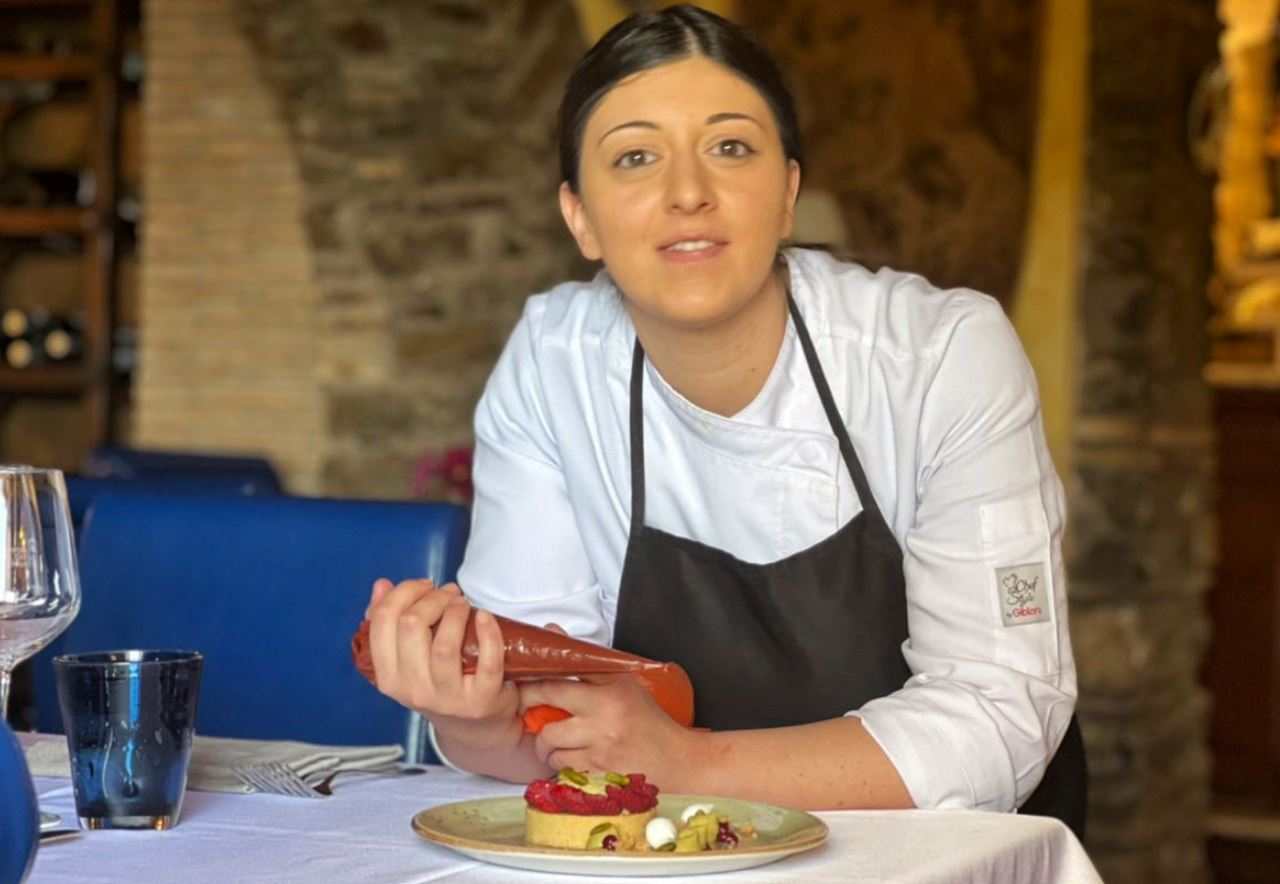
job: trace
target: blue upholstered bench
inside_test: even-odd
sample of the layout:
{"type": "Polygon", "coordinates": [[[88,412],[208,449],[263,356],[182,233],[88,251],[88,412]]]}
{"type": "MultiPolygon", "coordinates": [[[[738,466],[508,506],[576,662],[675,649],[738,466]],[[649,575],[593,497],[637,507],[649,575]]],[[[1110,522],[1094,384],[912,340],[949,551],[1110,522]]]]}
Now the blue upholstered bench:
{"type": "Polygon", "coordinates": [[[93,498],[78,539],[84,601],[79,616],[63,635],[35,659],[37,726],[44,731],[61,732],[51,660],[58,653],[127,648],[192,648],[206,655],[197,731],[207,735],[308,741],[348,745],[405,742],[409,759],[424,760],[428,751],[421,719],[379,694],[352,667],[349,643],[367,605],[371,584],[380,575],[394,580],[428,576],[441,583],[455,578],[469,527],[467,509],[449,503],[361,501],[275,496],[147,492],[110,491],[93,498]]]}

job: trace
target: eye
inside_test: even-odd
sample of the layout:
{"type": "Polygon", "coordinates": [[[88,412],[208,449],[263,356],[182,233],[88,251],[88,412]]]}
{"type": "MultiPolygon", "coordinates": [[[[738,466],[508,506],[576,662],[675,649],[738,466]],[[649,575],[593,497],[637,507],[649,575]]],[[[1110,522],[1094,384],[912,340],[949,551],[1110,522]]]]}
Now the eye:
{"type": "Polygon", "coordinates": [[[738,139],[727,139],[716,144],[712,151],[718,156],[736,158],[743,158],[755,153],[755,150],[749,146],[746,142],[738,139]]]}
{"type": "Polygon", "coordinates": [[[626,169],[636,168],[650,164],[654,159],[653,153],[647,150],[639,149],[625,151],[615,160],[613,165],[617,168],[626,169]]]}

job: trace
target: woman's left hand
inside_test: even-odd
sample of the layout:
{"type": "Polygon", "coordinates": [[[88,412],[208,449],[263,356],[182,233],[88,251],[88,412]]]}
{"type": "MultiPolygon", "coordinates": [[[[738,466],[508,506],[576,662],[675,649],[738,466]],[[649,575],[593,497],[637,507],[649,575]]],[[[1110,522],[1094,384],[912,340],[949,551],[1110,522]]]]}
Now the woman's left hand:
{"type": "Polygon", "coordinates": [[[551,680],[519,684],[521,711],[542,703],[569,711],[571,718],[545,725],[533,744],[537,756],[552,769],[567,767],[584,770],[644,773],[651,781],[663,784],[664,789],[676,788],[676,779],[685,780],[691,768],[689,761],[700,733],[679,725],[665,713],[642,684],[627,676],[592,677],[580,682],[551,680]]]}

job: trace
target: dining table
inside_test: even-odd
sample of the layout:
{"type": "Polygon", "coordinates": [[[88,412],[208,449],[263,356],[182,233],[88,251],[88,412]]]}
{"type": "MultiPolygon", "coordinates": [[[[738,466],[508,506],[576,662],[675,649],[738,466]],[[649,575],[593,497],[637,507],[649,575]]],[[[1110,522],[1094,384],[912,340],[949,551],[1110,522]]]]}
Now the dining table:
{"type": "MultiPolygon", "coordinates": [[[[27,884],[268,884],[331,884],[338,881],[376,884],[424,884],[428,882],[531,882],[561,880],[620,881],[615,877],[580,875],[571,860],[551,873],[513,869],[476,859],[422,838],[411,825],[417,813],[456,801],[521,796],[521,787],[432,764],[410,773],[338,778],[330,796],[312,799],[271,794],[187,791],[178,825],[167,831],[92,830],[67,833],[41,844],[27,884]]],[[[817,847],[761,866],[723,873],[688,876],[663,868],[662,880],[765,882],[894,882],[900,884],[967,882],[990,884],[1093,884],[1101,880],[1079,839],[1060,821],[1045,817],[960,810],[862,811],[815,812],[828,828],[828,838],[817,847]]],[[[77,826],[71,780],[50,775],[33,778],[42,810],[59,815],[68,829],[77,826]]]]}

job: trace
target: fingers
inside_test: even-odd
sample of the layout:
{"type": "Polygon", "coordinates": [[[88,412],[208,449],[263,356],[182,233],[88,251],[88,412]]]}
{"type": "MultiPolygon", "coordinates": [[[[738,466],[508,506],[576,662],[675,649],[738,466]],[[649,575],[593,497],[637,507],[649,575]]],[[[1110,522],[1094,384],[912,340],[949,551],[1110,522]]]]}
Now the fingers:
{"type": "Polygon", "coordinates": [[[369,603],[365,612],[365,618],[368,619],[372,610],[393,586],[392,582],[385,578],[378,578],[373,584],[369,603]]]}
{"type": "Polygon", "coordinates": [[[519,696],[515,685],[504,683],[504,648],[501,628],[493,615],[485,612],[477,621],[477,676],[464,671],[462,655],[472,608],[456,583],[437,588],[428,580],[406,581],[396,585],[381,579],[373,585],[368,613],[370,624],[370,649],[377,672],[377,688],[397,702],[429,715],[460,720],[501,718],[508,723],[515,722],[519,696]]]}
{"type": "Polygon", "coordinates": [[[493,615],[489,611],[479,610],[476,614],[475,622],[478,647],[478,654],[473,684],[475,690],[483,696],[495,693],[502,687],[504,667],[504,647],[501,629],[493,615]]]}
{"type": "Polygon", "coordinates": [[[584,749],[591,745],[594,732],[592,726],[582,718],[573,717],[547,724],[534,739],[534,751],[539,758],[545,761],[553,752],[584,749]]]}
{"type": "MultiPolygon", "coordinates": [[[[465,635],[466,624],[471,612],[471,606],[456,593],[441,592],[436,594],[438,614],[434,608],[424,610],[424,617],[435,613],[439,619],[430,648],[429,663],[432,681],[435,689],[442,694],[455,694],[459,692],[462,684],[462,670],[461,651],[465,635]]],[[[418,607],[426,605],[426,599],[418,607]]]]}
{"type": "Polygon", "coordinates": [[[550,631],[564,636],[568,636],[568,634],[559,624],[553,623],[547,623],[544,628],[550,631]]]}
{"type": "Polygon", "coordinates": [[[589,751],[582,749],[570,749],[568,750],[555,750],[545,757],[539,756],[546,765],[554,770],[558,770],[568,767],[577,770],[591,770],[594,766],[589,751]]]}
{"type": "Polygon", "coordinates": [[[433,662],[433,652],[437,644],[438,626],[445,611],[456,597],[446,593],[432,591],[422,596],[399,615],[396,627],[396,643],[398,676],[398,699],[417,709],[435,709],[442,678],[447,684],[449,677],[447,662],[440,665],[438,673],[433,662]],[[437,627],[433,636],[432,627],[437,627]]]}
{"type": "Polygon", "coordinates": [[[593,704],[593,686],[580,682],[557,679],[521,683],[520,688],[522,711],[536,705],[543,704],[555,706],[574,714],[591,708],[593,704]]]}
{"type": "Polygon", "coordinates": [[[380,599],[370,608],[370,650],[377,676],[378,687],[384,691],[395,686],[399,681],[398,650],[399,621],[402,613],[430,591],[431,585],[429,581],[405,581],[395,587],[382,589],[380,599]]]}

